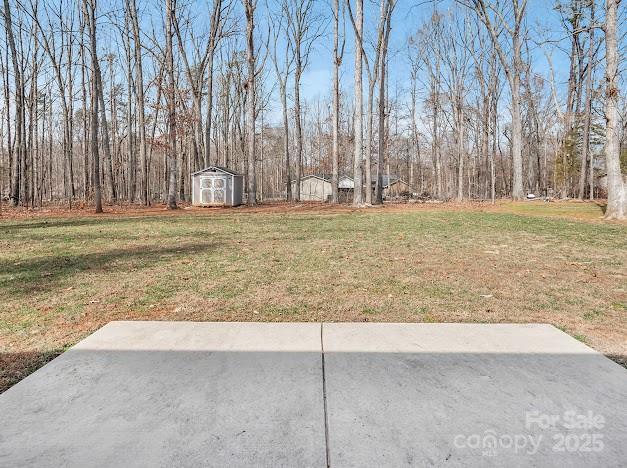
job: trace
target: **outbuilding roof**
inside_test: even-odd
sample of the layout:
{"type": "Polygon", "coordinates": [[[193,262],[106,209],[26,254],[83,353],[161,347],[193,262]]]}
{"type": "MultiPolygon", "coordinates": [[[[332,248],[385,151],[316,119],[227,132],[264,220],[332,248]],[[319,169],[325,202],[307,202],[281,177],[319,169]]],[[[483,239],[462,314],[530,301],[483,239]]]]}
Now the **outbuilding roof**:
{"type": "Polygon", "coordinates": [[[228,174],[235,176],[240,176],[242,175],[237,172],[232,170],[224,167],[218,166],[209,166],[193,173],[192,172],[192,176],[206,172],[220,172],[228,174]]]}
{"type": "MultiPolygon", "coordinates": [[[[315,174],[311,174],[302,176],[301,179],[302,180],[310,178],[315,178],[323,180],[329,182],[333,179],[331,174],[323,173],[317,173],[315,174]]],[[[343,174],[340,174],[338,180],[345,179],[351,180],[353,179],[348,176],[343,174]]]]}
{"type": "Polygon", "coordinates": [[[310,175],[305,175],[301,177],[301,180],[305,180],[310,178],[314,178],[322,180],[328,182],[331,180],[330,176],[326,174],[308,174],[310,175]]]}
{"type": "MultiPolygon", "coordinates": [[[[396,175],[392,175],[383,174],[382,177],[382,186],[387,189],[389,186],[399,182],[405,183],[401,178],[396,175]]],[[[311,178],[315,178],[327,182],[331,182],[332,177],[330,174],[322,173],[315,174],[311,174],[302,176],[300,180],[305,180],[311,178]]],[[[339,182],[340,188],[354,188],[354,184],[353,179],[346,175],[339,175],[339,182]],[[346,183],[350,181],[349,185],[346,183]]],[[[376,177],[373,177],[372,183],[376,185],[376,177]]]]}
{"type": "MultiPolygon", "coordinates": [[[[394,175],[382,175],[382,183],[383,187],[388,187],[393,184],[401,180],[398,176],[394,175]]],[[[375,181],[376,183],[376,178],[375,181]]]]}

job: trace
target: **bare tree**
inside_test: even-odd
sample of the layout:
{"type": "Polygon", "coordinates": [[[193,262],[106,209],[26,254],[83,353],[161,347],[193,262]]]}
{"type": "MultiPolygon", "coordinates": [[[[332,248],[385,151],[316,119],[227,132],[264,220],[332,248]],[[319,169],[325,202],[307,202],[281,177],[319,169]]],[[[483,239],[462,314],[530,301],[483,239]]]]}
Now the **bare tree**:
{"type": "Polygon", "coordinates": [[[626,210],[625,186],[621,172],[619,143],[618,138],[618,103],[619,99],[618,76],[618,44],[617,35],[618,7],[620,0],[606,0],[606,17],[604,27],[606,50],[606,96],[605,107],[606,135],[605,154],[607,174],[608,200],[605,219],[624,219],[626,210]]]}
{"type": "Polygon", "coordinates": [[[100,164],[98,138],[99,122],[98,114],[99,113],[101,81],[100,65],[97,52],[96,10],[96,0],[83,0],[84,15],[89,37],[89,49],[91,60],[91,77],[92,75],[90,95],[91,96],[90,117],[90,150],[93,163],[93,171],[92,182],[94,189],[95,211],[100,214],[103,210],[102,205],[101,183],[100,176],[100,164]]]}
{"type": "MultiPolygon", "coordinates": [[[[420,68],[420,62],[418,57],[415,57],[412,50],[414,46],[413,40],[410,36],[408,43],[408,57],[411,65],[410,72],[410,78],[411,82],[410,95],[411,102],[410,106],[411,126],[411,133],[412,151],[410,156],[409,179],[409,185],[414,189],[416,185],[416,180],[415,167],[417,164],[422,176],[420,156],[420,137],[418,129],[417,118],[418,84],[418,76],[420,68]]],[[[424,191],[423,180],[421,176],[420,191],[421,196],[424,191]]]]}
{"type": "Polygon", "coordinates": [[[372,158],[373,126],[374,90],[379,79],[382,45],[383,39],[385,35],[385,28],[389,5],[388,0],[380,0],[379,15],[379,21],[377,31],[377,41],[374,46],[375,56],[372,65],[372,71],[368,59],[368,55],[363,48],[363,31],[359,44],[362,49],[362,56],[365,63],[368,77],[368,85],[366,109],[366,127],[365,146],[364,165],[363,169],[365,174],[365,201],[368,205],[372,203],[372,158]]]}
{"type": "Polygon", "coordinates": [[[148,205],[149,201],[149,183],[148,178],[149,174],[147,156],[147,149],[145,108],[146,104],[144,92],[144,77],[142,51],[142,43],[140,33],[136,0],[128,0],[127,8],[131,24],[134,44],[135,76],[134,88],[136,97],[137,122],[139,137],[140,163],[140,172],[141,176],[140,189],[140,197],[144,205],[148,205]]]}
{"type": "Polygon", "coordinates": [[[527,0],[510,0],[506,1],[496,0],[473,0],[466,4],[472,6],[487,29],[492,40],[492,44],[496,51],[505,72],[510,89],[511,99],[511,116],[512,120],[511,141],[512,167],[512,199],[517,200],[523,199],[522,134],[521,92],[521,73],[523,69],[522,50],[522,37],[524,33],[523,26],[526,13],[527,0]],[[501,38],[504,31],[507,35],[511,43],[511,50],[507,51],[504,47],[501,38]],[[511,6],[511,16],[505,5],[508,1],[511,6]]]}
{"type": "MultiPolygon", "coordinates": [[[[40,34],[41,41],[52,66],[59,91],[59,96],[62,108],[63,120],[63,137],[62,148],[64,156],[64,167],[67,167],[69,171],[69,183],[66,183],[66,194],[71,200],[75,195],[73,177],[72,144],[73,140],[72,109],[71,101],[72,91],[66,92],[66,83],[71,85],[71,76],[72,76],[70,64],[72,59],[71,53],[72,49],[72,38],[70,37],[67,44],[62,44],[59,52],[56,47],[55,40],[57,33],[53,27],[48,10],[45,11],[48,19],[48,27],[52,33],[48,34],[40,34]],[[68,57],[66,70],[63,70],[63,60],[64,48],[67,49],[68,57]]],[[[35,12],[37,3],[31,0],[31,10],[35,12]]],[[[41,29],[37,14],[33,15],[33,19],[41,29]]],[[[62,38],[66,36],[62,28],[58,32],[62,38]]],[[[63,3],[58,6],[62,7],[63,3]]]]}
{"type": "Polygon", "coordinates": [[[477,81],[479,86],[478,105],[478,112],[480,116],[480,148],[481,158],[486,162],[486,197],[488,192],[491,201],[495,204],[496,194],[496,180],[495,153],[491,147],[490,142],[496,138],[496,129],[492,127],[492,111],[496,112],[498,97],[498,83],[499,79],[498,72],[498,59],[495,49],[486,47],[486,41],[491,40],[479,31],[475,37],[476,46],[470,46],[470,52],[473,57],[474,72],[473,76],[477,81]]]}
{"type": "Polygon", "coordinates": [[[608,132],[607,158],[611,184],[609,214],[616,204],[620,168],[612,160],[625,149],[624,98],[620,96],[620,52],[624,39],[619,30],[612,34],[612,10],[620,30],[619,1],[603,5],[608,9],[606,33],[609,65],[597,68],[609,72],[605,96],[600,93],[594,75],[606,42],[599,41],[592,0],[566,0],[548,14],[562,21],[566,35],[547,37],[525,25],[526,0],[455,0],[469,9],[434,6],[408,41],[411,64],[407,78],[390,43],[394,35],[396,0],[331,0],[327,6],[313,0],[276,0],[261,10],[256,0],[211,0],[205,7],[168,0],[161,4],[124,0],[118,8],[93,0],[1,0],[3,40],[0,46],[1,86],[0,163],[5,169],[0,181],[13,204],[31,208],[50,203],[94,202],[101,208],[104,200],[149,203],[152,197],[175,206],[190,195],[190,174],[203,165],[220,164],[245,174],[249,204],[273,198],[293,198],[295,177],[311,173],[331,173],[331,202],[340,201],[339,175],[354,173],[354,204],[382,202],[384,174],[410,182],[405,191],[441,199],[520,197],[524,188],[551,196],[555,187],[562,196],[593,197],[599,147],[608,132]],[[326,48],[321,35],[328,15],[333,22],[333,38],[328,37],[333,73],[327,88],[320,93],[305,89],[305,79],[316,50],[326,48]],[[349,78],[341,75],[346,36],[344,12],[350,19],[355,39],[355,71],[349,78]],[[554,79],[550,52],[563,50],[570,63],[565,84],[554,79]],[[548,70],[537,65],[535,43],[547,49],[548,70]],[[354,95],[343,96],[344,80],[354,81],[354,95]],[[154,27],[150,19],[163,14],[163,25],[154,27]],[[607,127],[598,112],[607,103],[607,127]],[[513,116],[502,116],[503,107],[510,107],[513,116]],[[265,66],[268,54],[275,66],[265,66]]]}
{"type": "Polygon", "coordinates": [[[214,63],[216,50],[220,41],[224,36],[225,32],[224,30],[225,20],[231,10],[233,2],[230,0],[226,1],[222,0],[214,0],[211,15],[207,61],[206,67],[207,69],[207,114],[205,126],[205,150],[204,161],[206,166],[211,165],[211,138],[213,111],[213,103],[214,63]]]}
{"type": "Polygon", "coordinates": [[[14,153],[13,170],[11,176],[11,189],[10,198],[12,206],[17,206],[20,201],[20,191],[21,171],[25,157],[24,110],[24,85],[20,63],[13,30],[13,23],[11,11],[11,7],[8,0],[4,0],[4,6],[3,13],[7,38],[9,46],[13,69],[15,85],[15,125],[14,142],[15,148],[14,153]]]}
{"type": "MultiPolygon", "coordinates": [[[[360,206],[363,204],[363,193],[362,189],[363,185],[362,177],[363,143],[363,92],[362,81],[363,59],[362,55],[363,45],[363,0],[355,0],[355,13],[353,22],[355,35],[354,89],[354,116],[353,120],[354,142],[354,151],[353,172],[354,184],[353,205],[360,206]]],[[[349,8],[350,10],[350,0],[347,0],[349,8]]],[[[370,190],[369,186],[366,190],[370,190]]]]}
{"type": "Polygon", "coordinates": [[[342,36],[342,42],[340,48],[339,38],[340,34],[339,25],[340,15],[339,0],[333,0],[334,41],[333,44],[333,95],[332,128],[332,176],[331,180],[332,190],[332,203],[339,203],[339,147],[340,105],[340,93],[339,72],[343,58],[345,41],[345,35],[342,36]]]}
{"type": "Polygon", "coordinates": [[[286,18],[289,41],[294,57],[294,72],[293,77],[295,132],[296,156],[296,172],[295,177],[298,182],[296,183],[294,197],[296,201],[300,201],[300,183],[302,172],[303,150],[303,134],[301,100],[301,82],[302,76],[308,65],[309,59],[313,46],[321,31],[321,20],[314,13],[315,0],[282,0],[282,11],[286,18]]]}
{"type": "Polygon", "coordinates": [[[442,38],[444,48],[441,60],[445,66],[444,81],[451,107],[452,113],[451,126],[453,131],[457,156],[457,192],[456,197],[457,201],[462,201],[464,197],[464,170],[465,150],[466,110],[467,78],[470,72],[470,48],[473,42],[467,17],[458,18],[454,17],[447,22],[445,33],[442,38]]]}
{"type": "Polygon", "coordinates": [[[201,155],[205,167],[210,165],[211,150],[210,137],[213,111],[212,107],[213,81],[213,63],[215,52],[223,32],[225,11],[230,8],[231,2],[225,2],[225,7],[222,0],[215,0],[212,6],[209,36],[203,49],[200,47],[192,29],[190,33],[191,38],[184,38],[181,32],[180,22],[176,13],[174,15],[174,28],[177,36],[180,54],[182,58],[192,96],[192,106],[194,117],[193,147],[195,168],[200,166],[201,155]],[[207,119],[203,134],[202,97],[207,81],[207,119]],[[189,41],[193,44],[195,53],[194,62],[191,61],[186,50],[186,45],[189,41]],[[205,76],[207,72],[207,80],[205,76]]]}
{"type": "Polygon", "coordinates": [[[246,92],[246,121],[247,151],[248,164],[247,197],[247,205],[252,206],[257,204],[256,185],[256,111],[255,105],[256,69],[256,54],[254,42],[255,12],[257,4],[257,0],[242,0],[245,10],[247,25],[246,34],[247,56],[247,78],[245,86],[246,92]]]}
{"type": "MultiPolygon", "coordinates": [[[[583,200],[585,196],[586,174],[586,170],[588,158],[592,161],[593,157],[590,151],[590,131],[592,116],[593,88],[593,77],[596,59],[595,27],[593,27],[595,20],[595,5],[593,0],[590,4],[590,20],[589,35],[586,72],[585,81],[585,88],[586,98],[584,112],[584,119],[582,140],[581,161],[579,188],[578,197],[583,200]]],[[[594,196],[593,191],[594,179],[592,162],[590,162],[590,194],[591,200],[594,196]]]]}
{"type": "Polygon", "coordinates": [[[177,148],[176,96],[176,83],[174,69],[173,47],[174,25],[174,10],[176,7],[176,0],[166,0],[166,8],[165,29],[166,33],[165,66],[168,79],[166,97],[168,112],[167,116],[168,128],[168,142],[167,146],[169,177],[167,204],[167,208],[171,210],[177,209],[177,184],[178,164],[176,152],[177,148]]]}
{"type": "Polygon", "coordinates": [[[444,196],[442,161],[441,134],[442,106],[441,99],[443,79],[441,57],[445,54],[440,50],[444,45],[444,35],[442,15],[434,11],[429,22],[420,33],[420,41],[417,37],[414,42],[422,48],[424,52],[421,58],[424,62],[429,81],[427,103],[432,113],[426,117],[431,120],[429,127],[431,135],[431,159],[432,165],[431,170],[432,174],[431,178],[432,192],[439,200],[444,196]]]}
{"type": "MultiPolygon", "coordinates": [[[[82,118],[82,141],[83,163],[83,197],[86,202],[90,196],[91,185],[93,181],[92,170],[90,170],[90,149],[88,143],[89,121],[88,115],[87,70],[87,64],[85,40],[85,30],[87,26],[86,16],[84,13],[79,17],[79,49],[81,77],[81,88],[82,106],[81,110],[82,118]]],[[[50,167],[50,180],[52,180],[52,171],[50,167]]],[[[49,165],[52,166],[52,161],[49,165]]]]}
{"type": "MultiPolygon", "coordinates": [[[[380,71],[379,76],[379,81],[378,124],[378,150],[377,177],[375,189],[375,201],[379,204],[383,204],[383,176],[384,156],[386,145],[385,119],[386,115],[386,82],[388,46],[391,28],[392,14],[396,5],[396,0],[387,0],[386,5],[384,31],[381,42],[381,56],[379,62],[380,71]]],[[[372,192],[367,182],[368,193],[372,192]]]]}
{"type": "MultiPolygon", "coordinates": [[[[278,86],[282,109],[283,135],[283,151],[286,191],[286,198],[289,203],[293,200],[292,188],[291,168],[289,138],[289,125],[287,95],[287,84],[290,76],[293,71],[294,55],[290,53],[290,47],[287,35],[286,26],[283,15],[271,15],[278,20],[270,19],[273,23],[273,47],[271,57],[274,67],[278,86]],[[283,32],[284,45],[280,54],[279,52],[279,39],[283,32]]],[[[299,180],[296,178],[296,186],[300,185],[299,180]]]]}
{"type": "MultiPolygon", "coordinates": [[[[104,97],[104,93],[100,66],[94,71],[97,85],[97,96],[100,102],[101,128],[101,134],[105,159],[105,172],[108,182],[110,199],[114,204],[117,200],[117,192],[113,172],[113,160],[111,151],[109,126],[107,118],[104,97]]],[[[95,2],[98,0],[91,0],[95,2]]]]}

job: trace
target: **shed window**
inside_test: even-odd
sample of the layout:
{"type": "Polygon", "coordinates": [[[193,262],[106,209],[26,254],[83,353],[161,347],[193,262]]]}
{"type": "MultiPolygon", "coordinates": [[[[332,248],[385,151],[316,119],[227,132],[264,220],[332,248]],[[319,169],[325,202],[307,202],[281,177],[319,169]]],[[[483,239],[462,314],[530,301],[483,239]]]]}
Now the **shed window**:
{"type": "Polygon", "coordinates": [[[224,182],[225,182],[223,178],[216,178],[214,181],[214,187],[217,188],[223,188],[224,186],[224,182]]]}
{"type": "Polygon", "coordinates": [[[211,188],[212,186],[212,179],[210,178],[206,178],[206,177],[200,179],[200,188],[202,189],[207,188],[211,188]]]}
{"type": "Polygon", "coordinates": [[[213,192],[213,199],[214,203],[222,203],[225,201],[224,192],[223,190],[217,190],[213,192]]]}

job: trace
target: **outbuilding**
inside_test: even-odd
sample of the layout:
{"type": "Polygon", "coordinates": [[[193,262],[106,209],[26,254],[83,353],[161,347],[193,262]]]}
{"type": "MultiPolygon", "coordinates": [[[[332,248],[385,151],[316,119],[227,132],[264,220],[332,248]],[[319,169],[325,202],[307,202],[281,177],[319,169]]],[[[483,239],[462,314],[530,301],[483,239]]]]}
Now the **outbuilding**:
{"type": "Polygon", "coordinates": [[[387,199],[391,199],[403,196],[404,195],[411,195],[412,189],[409,184],[404,181],[396,176],[390,175],[383,175],[382,178],[383,198],[387,199]]]}
{"type": "Polygon", "coordinates": [[[237,206],[242,204],[243,192],[243,176],[235,171],[223,167],[215,166],[211,166],[192,174],[192,206],[237,206]]]}
{"type": "MultiPolygon", "coordinates": [[[[317,201],[326,202],[331,199],[332,191],[332,177],[328,174],[314,174],[301,177],[300,184],[300,197],[301,201],[317,201]]],[[[354,181],[349,177],[341,174],[338,179],[338,195],[341,202],[350,201],[354,190],[354,181]]],[[[295,193],[296,187],[295,180],[292,184],[292,193],[295,193]]]]}

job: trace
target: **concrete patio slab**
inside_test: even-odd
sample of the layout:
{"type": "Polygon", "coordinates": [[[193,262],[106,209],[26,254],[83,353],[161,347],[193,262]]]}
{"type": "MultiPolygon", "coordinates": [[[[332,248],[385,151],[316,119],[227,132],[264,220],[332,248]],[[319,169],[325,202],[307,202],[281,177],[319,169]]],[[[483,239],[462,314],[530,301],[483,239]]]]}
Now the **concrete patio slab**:
{"type": "Polygon", "coordinates": [[[323,328],[330,462],[333,467],[391,466],[601,466],[627,466],[627,370],[553,327],[546,325],[413,324],[324,324],[323,328]]]}
{"type": "Polygon", "coordinates": [[[112,322],[0,396],[0,466],[74,467],[97,466],[123,467],[186,466],[326,466],[320,324],[187,323],[157,322],[112,322]]]}
{"type": "Polygon", "coordinates": [[[0,396],[0,466],[113,466],[287,466],[291,467],[432,466],[626,466],[627,455],[627,371],[559,330],[547,325],[408,324],[298,324],[150,322],[112,322],[0,396]]]}

